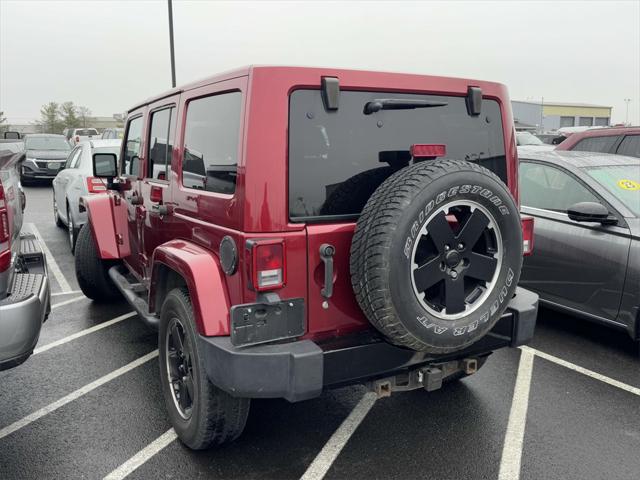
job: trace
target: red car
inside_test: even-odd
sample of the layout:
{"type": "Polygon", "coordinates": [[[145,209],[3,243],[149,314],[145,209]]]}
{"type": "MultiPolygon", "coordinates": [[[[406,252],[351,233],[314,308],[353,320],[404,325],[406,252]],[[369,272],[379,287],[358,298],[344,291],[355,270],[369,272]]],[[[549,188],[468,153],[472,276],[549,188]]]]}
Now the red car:
{"type": "Polygon", "coordinates": [[[613,127],[611,128],[592,129],[578,133],[574,133],[556,147],[556,150],[569,150],[617,154],[636,157],[640,158],[640,127],[613,127]]]}
{"type": "Polygon", "coordinates": [[[506,87],[491,82],[426,76],[315,68],[251,67],[212,77],[150,98],[129,110],[119,167],[114,154],[94,154],[94,176],[106,178],[108,192],[83,198],[89,220],[78,236],[75,259],[78,282],[84,293],[97,301],[110,301],[122,293],[147,324],[158,328],[161,379],[170,421],[184,444],[197,450],[237,438],[244,428],[251,398],[284,398],[293,402],[318,396],[326,388],[366,382],[380,394],[417,388],[435,390],[445,382],[474,373],[495,349],[525,344],[532,337],[537,313],[537,295],[517,287],[524,253],[531,252],[532,220],[521,221],[517,205],[518,169],[512,116],[506,87]]]}

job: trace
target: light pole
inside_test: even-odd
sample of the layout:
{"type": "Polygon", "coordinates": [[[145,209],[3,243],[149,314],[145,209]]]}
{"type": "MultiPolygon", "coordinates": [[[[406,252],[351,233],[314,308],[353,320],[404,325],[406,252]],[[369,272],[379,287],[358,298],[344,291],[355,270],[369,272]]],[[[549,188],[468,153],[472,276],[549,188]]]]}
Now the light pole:
{"type": "Polygon", "coordinates": [[[175,63],[174,47],[173,24],[172,4],[172,0],[168,0],[168,12],[169,26],[170,48],[171,71],[172,79],[172,87],[175,88],[176,86],[175,63]]]}
{"type": "Polygon", "coordinates": [[[627,126],[629,125],[628,118],[629,108],[629,104],[631,101],[631,99],[629,98],[625,98],[624,101],[626,105],[625,124],[627,126]]]}

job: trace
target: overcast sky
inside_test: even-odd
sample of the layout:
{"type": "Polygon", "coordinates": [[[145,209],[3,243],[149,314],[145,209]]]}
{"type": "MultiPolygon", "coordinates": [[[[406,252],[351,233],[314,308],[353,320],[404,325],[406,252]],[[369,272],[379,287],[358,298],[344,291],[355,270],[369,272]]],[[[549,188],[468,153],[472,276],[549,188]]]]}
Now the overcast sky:
{"type": "MultiPolygon", "coordinates": [[[[623,1],[523,2],[364,2],[186,1],[174,0],[174,23],[178,85],[228,69],[252,63],[329,66],[467,77],[507,83],[512,99],[581,102],[614,106],[612,122],[625,121],[625,98],[631,98],[628,120],[640,125],[640,0],[623,1]]],[[[28,122],[39,116],[40,106],[49,101],[71,101],[89,107],[94,115],[109,116],[170,87],[167,1],[60,1],[0,0],[0,108],[12,123],[28,122]]]]}

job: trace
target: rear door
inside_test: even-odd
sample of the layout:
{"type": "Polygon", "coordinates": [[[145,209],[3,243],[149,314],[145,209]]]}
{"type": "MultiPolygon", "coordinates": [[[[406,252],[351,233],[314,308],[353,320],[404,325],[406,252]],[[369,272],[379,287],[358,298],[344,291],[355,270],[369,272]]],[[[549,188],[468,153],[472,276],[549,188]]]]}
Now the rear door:
{"type": "Polygon", "coordinates": [[[82,153],[82,147],[77,145],[70,153],[65,164],[64,169],[57,174],[53,181],[53,187],[56,204],[61,217],[66,219],[66,192],[71,176],[76,168],[82,153]]]}
{"type": "Polygon", "coordinates": [[[616,153],[620,155],[632,156],[635,157],[640,158],[640,133],[635,135],[626,135],[622,140],[617,148],[616,153]]]}
{"type": "Polygon", "coordinates": [[[525,258],[520,283],[524,287],[537,292],[545,300],[611,321],[617,316],[624,284],[630,241],[628,227],[612,225],[604,226],[597,223],[572,221],[566,214],[568,207],[579,202],[599,202],[613,210],[599,195],[568,171],[542,163],[520,162],[520,185],[522,212],[535,217],[534,237],[534,254],[525,258]]]}
{"type": "Polygon", "coordinates": [[[320,90],[300,89],[290,95],[289,122],[289,216],[291,221],[306,223],[308,253],[308,294],[310,330],[318,332],[337,330],[341,332],[362,328],[368,324],[355,300],[351,284],[349,263],[351,240],[357,219],[364,206],[377,187],[394,172],[411,163],[410,147],[414,144],[445,144],[448,158],[467,160],[478,163],[493,171],[506,183],[506,158],[500,106],[496,101],[484,99],[481,116],[473,117],[468,114],[464,97],[404,94],[384,92],[341,91],[338,111],[327,111],[324,107],[320,90]],[[383,98],[427,100],[446,104],[440,107],[399,110],[383,110],[370,114],[363,113],[366,103],[383,98]],[[320,250],[325,243],[334,246],[335,253],[331,259],[333,277],[325,279],[329,259],[321,255],[320,250]],[[326,287],[333,286],[332,296],[328,299],[326,287]]]}

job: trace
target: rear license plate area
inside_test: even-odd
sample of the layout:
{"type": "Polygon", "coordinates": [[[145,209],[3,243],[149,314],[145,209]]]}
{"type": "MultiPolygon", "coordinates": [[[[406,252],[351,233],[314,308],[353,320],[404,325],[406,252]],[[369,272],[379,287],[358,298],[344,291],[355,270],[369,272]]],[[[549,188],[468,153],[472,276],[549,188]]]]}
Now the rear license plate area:
{"type": "Polygon", "coordinates": [[[269,304],[252,304],[236,305],[231,308],[231,331],[230,335],[231,343],[235,346],[246,346],[294,338],[304,335],[306,328],[304,298],[296,298],[269,304]]]}

